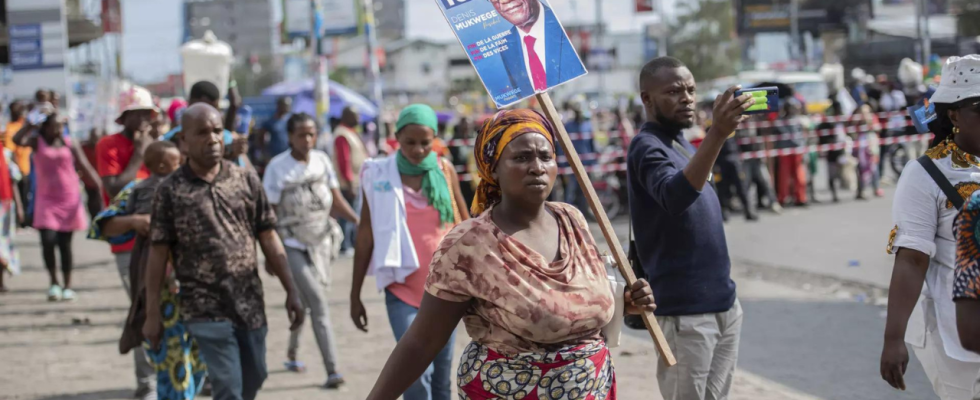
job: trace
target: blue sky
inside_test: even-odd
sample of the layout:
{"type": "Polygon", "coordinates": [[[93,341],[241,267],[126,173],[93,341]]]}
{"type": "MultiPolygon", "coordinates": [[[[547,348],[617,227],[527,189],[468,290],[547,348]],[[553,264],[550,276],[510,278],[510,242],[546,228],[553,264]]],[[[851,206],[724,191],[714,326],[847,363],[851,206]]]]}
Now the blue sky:
{"type": "MultiPolygon", "coordinates": [[[[121,0],[124,28],[122,43],[122,59],[124,73],[139,82],[153,82],[163,80],[168,74],[180,72],[179,52],[183,33],[182,10],[183,0],[121,0]]],[[[408,20],[406,37],[453,41],[452,31],[441,15],[435,0],[406,0],[408,20]]],[[[601,0],[605,22],[611,31],[637,31],[648,23],[656,21],[656,15],[636,15],[633,11],[634,0],[601,0]]],[[[548,0],[563,23],[590,23],[595,20],[596,0],[548,0]]],[[[668,11],[673,9],[674,0],[663,0],[668,11]]],[[[274,15],[277,21],[281,19],[281,15],[274,15]]]]}

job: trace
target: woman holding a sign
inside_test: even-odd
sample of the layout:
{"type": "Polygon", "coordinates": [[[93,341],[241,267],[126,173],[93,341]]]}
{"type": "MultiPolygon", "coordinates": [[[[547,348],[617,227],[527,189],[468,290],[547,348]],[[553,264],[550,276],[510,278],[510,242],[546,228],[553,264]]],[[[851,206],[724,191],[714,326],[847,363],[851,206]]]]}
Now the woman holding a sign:
{"type": "Polygon", "coordinates": [[[629,313],[655,310],[650,286],[642,279],[624,293],[611,288],[607,272],[582,214],[571,205],[546,202],[557,175],[554,142],[555,129],[540,113],[530,110],[500,111],[483,125],[476,140],[475,156],[481,180],[471,211],[480,215],[457,226],[446,236],[433,256],[424,296],[416,320],[395,349],[368,399],[380,400],[395,399],[408,388],[443,347],[461,318],[473,340],[461,357],[457,378],[460,395],[467,398],[616,399],[615,375],[610,354],[601,332],[622,310],[616,303],[627,304],[629,313]]]}

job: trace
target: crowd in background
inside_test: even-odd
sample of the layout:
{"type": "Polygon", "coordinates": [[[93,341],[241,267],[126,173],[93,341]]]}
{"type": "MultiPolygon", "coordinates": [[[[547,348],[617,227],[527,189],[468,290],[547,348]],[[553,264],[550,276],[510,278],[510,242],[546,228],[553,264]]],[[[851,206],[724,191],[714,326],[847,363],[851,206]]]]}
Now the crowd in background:
{"type": "MultiPolygon", "coordinates": [[[[290,97],[279,98],[272,117],[255,122],[233,88],[223,94],[209,82],[197,82],[186,99],[172,99],[166,108],[145,89],[135,87],[124,93],[118,133],[95,129],[82,141],[69,134],[58,93],[40,89],[33,100],[9,103],[9,120],[0,132],[5,150],[0,165],[0,291],[5,291],[4,276],[19,273],[19,258],[12,239],[18,227],[37,230],[50,283],[46,296],[49,301],[77,300],[72,281],[74,232],[88,230],[88,238],[109,242],[122,283],[135,307],[143,307],[143,314],[130,312],[120,349],[133,354],[138,398],[153,399],[160,390],[180,392],[189,399],[202,390],[204,362],[194,350],[199,346],[204,357],[233,352],[211,339],[222,326],[178,323],[176,307],[153,312],[155,304],[175,305],[176,282],[220,280],[220,270],[192,276],[174,270],[174,265],[200,263],[182,256],[158,265],[149,263],[158,244],[179,254],[184,238],[223,228],[251,232],[289,294],[289,311],[296,329],[308,312],[327,373],[326,388],[344,384],[323,291],[330,281],[329,265],[336,257],[357,255],[352,299],[358,299],[370,257],[396,240],[412,241],[415,279],[395,279],[382,287],[396,339],[402,339],[419,310],[431,254],[452,225],[468,219],[467,206],[481,200],[481,182],[488,178],[475,151],[477,135],[495,115],[458,115],[443,122],[429,106],[407,106],[396,120],[367,121],[349,106],[323,130],[313,116],[293,112],[290,97]],[[237,183],[220,186],[232,198],[248,193],[252,209],[241,227],[201,225],[157,208],[154,198],[166,176],[179,176],[166,182],[176,201],[200,195],[200,185],[226,179],[237,183]],[[377,205],[395,200],[373,193],[365,199],[365,185],[373,185],[386,174],[396,174],[416,187],[405,192],[405,215],[396,215],[394,226],[378,225],[377,205]],[[159,373],[160,365],[183,362],[190,380],[175,383],[159,373]],[[141,338],[179,344],[156,348],[141,346],[141,338]],[[161,292],[146,291],[147,276],[160,280],[161,292]],[[147,321],[163,321],[161,331],[146,331],[147,321]],[[220,154],[211,154],[211,135],[220,139],[220,154]],[[385,236],[384,229],[403,230],[401,240],[385,236]],[[222,172],[226,165],[237,165],[244,174],[222,172]],[[219,110],[221,99],[229,100],[223,115],[219,110]],[[200,332],[198,343],[191,339],[190,330],[200,332]],[[380,136],[378,123],[388,135],[380,136]]],[[[922,153],[920,144],[884,144],[880,139],[916,134],[903,110],[929,94],[920,87],[904,87],[883,77],[856,79],[846,91],[834,92],[825,114],[807,115],[806,99],[790,90],[782,91],[779,111],[755,116],[741,124],[720,149],[709,183],[716,190],[724,221],[737,211],[753,222],[761,209],[778,214],[783,208],[821,202],[826,194],[816,189],[815,178],[825,173],[831,201],[839,202],[842,190],[853,190],[855,199],[884,196],[886,156],[895,157],[894,146],[902,146],[907,161],[922,153]]],[[[635,101],[624,99],[618,107],[601,107],[577,97],[563,104],[560,118],[593,182],[603,207],[612,215],[629,212],[626,163],[630,142],[645,126],[644,110],[635,101]]],[[[259,304],[242,304],[229,311],[203,301],[190,314],[230,313],[237,323],[232,333],[242,343],[240,351],[264,351],[264,315],[259,304]]],[[[556,147],[559,181],[549,199],[569,203],[587,219],[594,218],[564,151],[556,147]]],[[[252,376],[261,383],[265,366],[211,364],[209,373],[221,382],[215,390],[255,394],[259,387],[228,376],[252,376]]],[[[713,122],[711,100],[697,104],[696,125],[683,130],[684,137],[697,148],[713,122]]],[[[430,371],[409,392],[419,396],[449,390],[441,372],[430,371]]],[[[299,356],[299,330],[294,330],[286,356],[288,369],[301,372],[306,368],[299,356]]],[[[235,288],[219,294],[230,299],[246,292],[261,293],[257,283],[238,276],[235,288]]],[[[351,305],[355,324],[367,318],[359,299],[351,305]]],[[[436,357],[436,369],[451,365],[451,348],[436,357]]],[[[248,259],[222,268],[250,269],[248,259]]],[[[216,216],[201,210],[204,221],[216,216]]]]}

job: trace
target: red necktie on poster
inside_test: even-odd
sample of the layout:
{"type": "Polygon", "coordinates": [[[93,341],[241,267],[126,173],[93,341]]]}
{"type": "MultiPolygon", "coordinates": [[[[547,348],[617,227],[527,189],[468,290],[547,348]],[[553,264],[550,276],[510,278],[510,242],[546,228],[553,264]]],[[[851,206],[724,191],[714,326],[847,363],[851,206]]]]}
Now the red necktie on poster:
{"type": "Polygon", "coordinates": [[[547,89],[547,83],[546,72],[539,58],[534,49],[535,38],[531,36],[525,36],[524,39],[525,48],[527,49],[529,62],[532,77],[532,81],[535,91],[543,91],[547,89]]]}

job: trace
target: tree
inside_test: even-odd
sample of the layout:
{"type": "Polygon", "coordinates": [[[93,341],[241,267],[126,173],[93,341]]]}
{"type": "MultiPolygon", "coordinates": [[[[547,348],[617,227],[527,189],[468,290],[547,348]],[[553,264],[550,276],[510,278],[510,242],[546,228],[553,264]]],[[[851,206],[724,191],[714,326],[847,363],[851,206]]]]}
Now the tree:
{"type": "Polygon", "coordinates": [[[725,0],[688,0],[678,2],[678,18],[671,26],[669,31],[673,33],[670,42],[671,55],[683,61],[689,68],[698,81],[717,78],[734,74],[738,69],[741,53],[735,34],[735,20],[733,16],[732,2],[725,0]]]}

